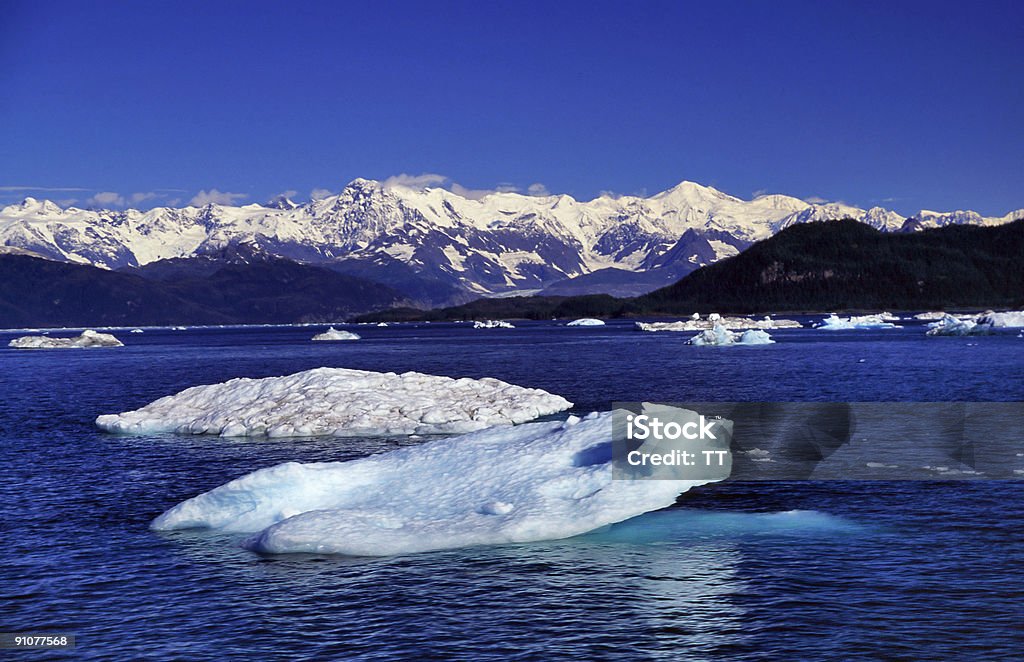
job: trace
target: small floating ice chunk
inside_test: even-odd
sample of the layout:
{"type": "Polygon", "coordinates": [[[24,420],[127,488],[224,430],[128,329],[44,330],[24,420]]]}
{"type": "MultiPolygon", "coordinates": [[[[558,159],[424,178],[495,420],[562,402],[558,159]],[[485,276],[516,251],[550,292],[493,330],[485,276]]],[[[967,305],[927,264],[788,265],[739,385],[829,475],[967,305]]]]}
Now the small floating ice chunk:
{"type": "Polygon", "coordinates": [[[565,325],[568,326],[603,326],[606,324],[603,320],[592,318],[582,318],[570,322],[565,325]]]}
{"type": "Polygon", "coordinates": [[[130,333],[135,334],[140,334],[144,333],[143,329],[139,328],[135,328],[130,331],[130,333]]]}
{"type": "Polygon", "coordinates": [[[327,331],[317,334],[312,337],[312,341],[331,341],[354,340],[360,340],[360,335],[344,330],[335,329],[332,325],[327,331]]]}
{"type": "Polygon", "coordinates": [[[769,334],[762,330],[747,330],[740,334],[731,331],[717,323],[712,329],[705,330],[688,340],[688,344],[703,346],[757,345],[770,344],[774,343],[769,334]]]}
{"type": "Polygon", "coordinates": [[[134,411],[97,417],[96,425],[109,432],[137,434],[169,433],[283,437],[306,436],[371,436],[470,432],[496,425],[518,424],[567,409],[573,405],[562,397],[537,389],[520,387],[494,379],[455,379],[412,372],[397,374],[337,368],[320,368],[281,377],[259,379],[241,378],[214,385],[197,386],[160,399],[134,411]]]}
{"type": "Polygon", "coordinates": [[[68,338],[57,338],[45,336],[25,336],[14,339],[7,343],[9,347],[21,349],[47,349],[70,348],[117,347],[124,346],[117,338],[110,334],[100,333],[93,330],[84,330],[79,336],[68,338]]]}
{"type": "Polygon", "coordinates": [[[567,538],[672,505],[679,494],[707,481],[659,480],[613,480],[611,462],[580,462],[592,448],[609,444],[613,434],[610,411],[568,423],[547,421],[514,427],[494,428],[463,436],[448,438],[347,462],[305,464],[287,463],[254,472],[172,507],[151,524],[155,530],[198,528],[257,533],[246,544],[250,549],[265,553],[331,553],[362,556],[392,555],[482,545],[514,543],[567,538]]]}
{"type": "Polygon", "coordinates": [[[963,320],[950,315],[946,315],[938,321],[929,324],[929,329],[925,334],[929,336],[962,336],[986,334],[991,332],[992,326],[990,322],[984,323],[980,323],[969,319],[963,320]]]}
{"type": "Polygon", "coordinates": [[[845,330],[886,329],[903,328],[891,322],[896,318],[889,313],[883,313],[874,315],[854,316],[846,318],[840,318],[834,312],[814,327],[826,331],[845,330]]]}
{"type": "Polygon", "coordinates": [[[506,328],[510,329],[515,328],[511,323],[501,320],[494,320],[480,321],[478,320],[473,322],[473,329],[506,328]]]}

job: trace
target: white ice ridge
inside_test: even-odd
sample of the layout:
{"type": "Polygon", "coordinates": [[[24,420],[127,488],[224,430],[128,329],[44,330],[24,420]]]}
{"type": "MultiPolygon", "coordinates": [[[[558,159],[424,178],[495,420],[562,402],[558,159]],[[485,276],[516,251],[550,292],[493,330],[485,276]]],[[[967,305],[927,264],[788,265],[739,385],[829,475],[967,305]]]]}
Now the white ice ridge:
{"type": "Polygon", "coordinates": [[[515,328],[512,324],[506,321],[500,320],[495,320],[479,321],[473,321],[473,328],[477,329],[486,328],[515,328]]]}
{"type": "Polygon", "coordinates": [[[925,334],[929,336],[957,336],[980,335],[990,333],[993,325],[989,322],[983,323],[977,322],[971,319],[959,319],[951,315],[946,315],[937,322],[928,323],[929,330],[925,334]]]}
{"type": "Polygon", "coordinates": [[[136,434],[170,433],[191,434],[213,434],[227,437],[248,436],[290,437],[297,436],[368,436],[465,433],[497,425],[517,424],[570,408],[573,403],[545,391],[512,385],[495,379],[457,379],[411,372],[396,374],[337,368],[319,368],[286,376],[258,379],[240,378],[217,384],[193,387],[130,412],[98,416],[95,424],[110,432],[136,434]]]}
{"type": "Polygon", "coordinates": [[[687,344],[702,346],[758,345],[763,344],[771,344],[775,342],[768,333],[762,330],[746,330],[741,334],[732,332],[720,324],[716,324],[712,329],[705,330],[688,340],[687,344]]]}
{"type": "Polygon", "coordinates": [[[347,462],[301,464],[292,462],[256,471],[175,506],[154,520],[153,530],[205,528],[231,532],[258,532],[246,545],[262,553],[328,553],[361,556],[393,555],[480,545],[515,543],[567,538],[672,505],[678,495],[706,481],[612,479],[611,453],[612,427],[610,412],[559,422],[538,422],[515,427],[494,428],[462,436],[447,438],[347,462]]]}
{"type": "Polygon", "coordinates": [[[603,320],[592,318],[582,318],[567,323],[566,326],[603,326],[606,324],[603,320]]]}
{"type": "Polygon", "coordinates": [[[111,334],[101,333],[91,330],[84,330],[79,336],[67,338],[57,338],[45,336],[25,336],[14,339],[8,343],[8,347],[23,349],[88,348],[97,347],[120,347],[124,344],[111,334]]]}
{"type": "Polygon", "coordinates": [[[761,319],[755,319],[751,317],[738,317],[722,316],[716,313],[709,314],[706,319],[702,319],[698,313],[694,313],[690,319],[684,321],[668,322],[636,323],[637,328],[642,331],[652,332],[669,331],[695,331],[710,330],[719,325],[731,330],[801,328],[801,323],[795,320],[783,319],[773,319],[769,316],[765,316],[761,319]]]}
{"type": "Polygon", "coordinates": [[[312,337],[312,341],[331,341],[354,340],[359,340],[361,337],[357,334],[344,330],[340,330],[330,327],[327,331],[317,334],[312,337]]]}
{"type": "Polygon", "coordinates": [[[859,316],[852,316],[848,318],[841,318],[833,313],[814,327],[823,330],[828,330],[883,329],[903,328],[891,322],[900,318],[888,313],[859,316]]]}

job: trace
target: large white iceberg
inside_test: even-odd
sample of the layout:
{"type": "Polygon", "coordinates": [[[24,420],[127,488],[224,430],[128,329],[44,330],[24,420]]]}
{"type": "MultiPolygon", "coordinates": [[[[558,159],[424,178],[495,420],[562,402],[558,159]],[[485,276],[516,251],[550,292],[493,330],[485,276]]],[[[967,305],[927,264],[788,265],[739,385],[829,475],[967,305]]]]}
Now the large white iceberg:
{"type": "Polygon", "coordinates": [[[45,336],[26,336],[13,339],[8,343],[8,347],[23,349],[87,348],[100,347],[120,347],[124,344],[111,334],[102,333],[91,330],[84,330],[79,336],[68,338],[56,338],[45,336]]]}
{"type": "Polygon", "coordinates": [[[762,330],[747,330],[740,334],[732,331],[717,323],[712,329],[705,330],[688,340],[687,344],[702,346],[756,345],[775,343],[768,333],[762,330]]]}
{"type": "Polygon", "coordinates": [[[606,324],[603,320],[592,318],[582,318],[567,323],[566,326],[603,326],[606,324]]]}
{"type": "Polygon", "coordinates": [[[831,331],[838,330],[892,329],[901,327],[890,321],[897,318],[888,313],[841,318],[833,313],[814,327],[819,329],[831,331]]]}
{"type": "Polygon", "coordinates": [[[758,319],[750,317],[740,317],[722,316],[716,313],[709,314],[706,319],[702,319],[698,313],[694,313],[689,320],[672,322],[637,322],[636,326],[639,330],[649,332],[667,332],[712,330],[716,325],[732,330],[801,328],[801,323],[795,320],[785,319],[774,319],[768,316],[758,319]]]}
{"type": "Polygon", "coordinates": [[[957,336],[980,335],[990,333],[992,328],[992,323],[979,323],[970,319],[960,319],[951,315],[945,315],[943,318],[936,322],[928,324],[929,329],[925,334],[929,336],[957,336]]]}
{"type": "Polygon", "coordinates": [[[492,328],[515,328],[512,324],[506,321],[500,320],[494,320],[480,321],[478,320],[473,322],[473,329],[492,328]]]}
{"type": "Polygon", "coordinates": [[[312,341],[331,341],[354,340],[360,340],[360,335],[344,330],[340,330],[330,327],[327,331],[317,334],[312,337],[312,341]]]}
{"type": "Polygon", "coordinates": [[[166,433],[283,437],[302,436],[367,436],[465,433],[496,425],[518,424],[567,409],[573,404],[563,398],[538,389],[520,387],[494,379],[451,378],[411,372],[396,374],[337,368],[319,368],[286,376],[258,379],[240,378],[213,385],[196,386],[160,399],[132,412],[98,416],[95,424],[109,432],[137,434],[166,433]]]}
{"type": "Polygon", "coordinates": [[[463,436],[448,438],[348,462],[304,464],[287,463],[254,472],[175,506],[154,520],[152,528],[158,530],[197,528],[256,533],[246,544],[252,550],[265,553],[330,553],[361,556],[393,555],[489,544],[517,543],[570,537],[672,505],[680,493],[709,481],[612,479],[611,459],[611,412],[559,422],[538,422],[515,427],[495,428],[463,436]]]}

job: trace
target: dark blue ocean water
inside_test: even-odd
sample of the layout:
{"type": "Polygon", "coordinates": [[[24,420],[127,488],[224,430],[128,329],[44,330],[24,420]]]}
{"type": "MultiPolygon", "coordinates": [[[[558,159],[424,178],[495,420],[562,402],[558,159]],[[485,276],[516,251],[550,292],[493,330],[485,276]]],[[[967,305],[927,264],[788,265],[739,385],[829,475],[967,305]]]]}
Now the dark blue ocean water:
{"type": "MultiPolygon", "coordinates": [[[[703,348],[682,344],[688,334],[640,334],[624,323],[601,328],[568,328],[536,322],[513,330],[476,330],[450,325],[359,327],[359,342],[311,343],[312,328],[118,332],[127,348],[33,351],[0,350],[0,528],[3,543],[0,631],[62,630],[77,634],[76,659],[219,658],[376,659],[446,657],[469,659],[1018,659],[1024,644],[1024,483],[1017,481],[721,483],[686,493],[676,507],[569,540],[372,559],[303,556],[261,557],[243,550],[232,537],[198,532],[152,533],[148,521],[170,506],[249,471],[288,460],[345,460],[395,447],[399,440],[247,440],[198,437],[118,437],[93,429],[95,415],[132,409],[186,387],[241,376],[271,376],[324,366],[497,378],[562,394],[585,411],[607,408],[612,401],[1001,401],[1024,400],[1024,342],[1015,332],[980,338],[925,338],[921,326],[891,331],[824,332],[809,329],[773,332],[778,344],[763,347],[703,348]]],[[[45,660],[62,654],[31,652],[21,656],[45,660]]],[[[1009,433],[1024,446],[1020,429],[1009,433]]]]}

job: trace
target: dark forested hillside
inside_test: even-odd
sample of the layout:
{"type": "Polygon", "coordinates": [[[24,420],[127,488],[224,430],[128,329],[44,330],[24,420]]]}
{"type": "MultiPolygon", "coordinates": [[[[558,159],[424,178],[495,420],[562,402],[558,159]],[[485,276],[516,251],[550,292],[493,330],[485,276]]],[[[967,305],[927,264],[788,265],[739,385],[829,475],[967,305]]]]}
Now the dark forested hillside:
{"type": "Polygon", "coordinates": [[[734,256],[693,272],[672,285],[639,297],[620,299],[604,296],[483,299],[460,306],[422,313],[418,311],[392,311],[366,316],[373,319],[476,319],[487,317],[520,317],[538,319],[581,316],[676,315],[698,312],[747,313],[785,311],[825,311],[851,309],[921,309],[1011,307],[1024,306],[1024,220],[996,227],[956,226],[910,233],[883,233],[855,220],[796,224],[734,256]]]}

